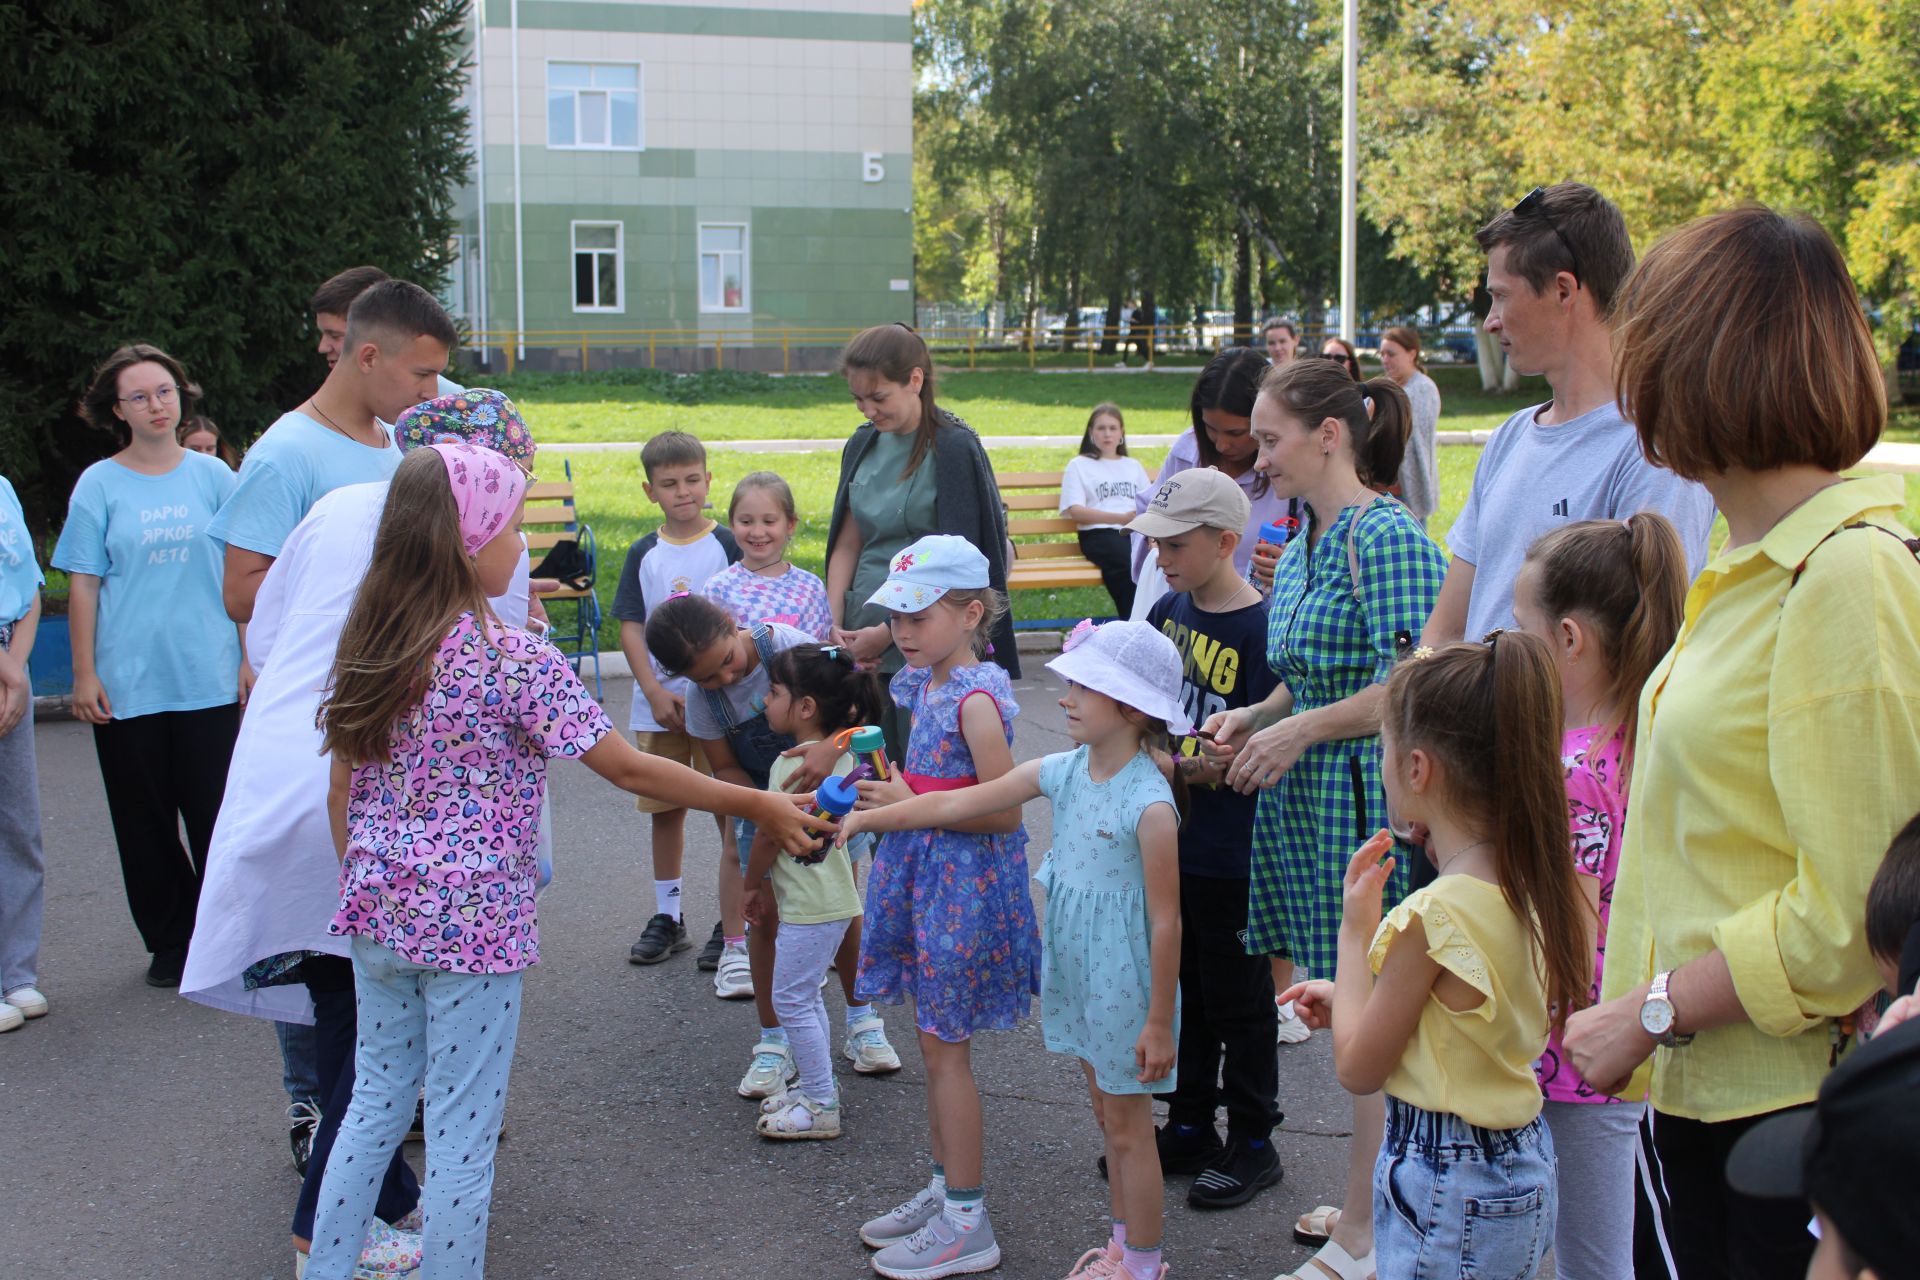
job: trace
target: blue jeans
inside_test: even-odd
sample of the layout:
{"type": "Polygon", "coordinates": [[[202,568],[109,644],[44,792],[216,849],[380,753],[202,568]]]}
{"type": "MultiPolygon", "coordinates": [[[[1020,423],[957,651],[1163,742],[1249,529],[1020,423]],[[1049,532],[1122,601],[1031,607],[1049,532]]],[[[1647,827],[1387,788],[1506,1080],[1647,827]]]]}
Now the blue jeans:
{"type": "Polygon", "coordinates": [[[283,1087],[290,1104],[305,1103],[319,1110],[320,1090],[316,1033],[312,1024],[274,1022],[283,1064],[283,1087]]]}
{"type": "Polygon", "coordinates": [[[1539,1118],[1516,1130],[1483,1130],[1453,1115],[1429,1112],[1388,1095],[1385,1135],[1373,1174],[1376,1274],[1396,1280],[1530,1280],[1538,1271],[1554,1233],[1558,1202],[1555,1155],[1550,1131],[1539,1118]]]}

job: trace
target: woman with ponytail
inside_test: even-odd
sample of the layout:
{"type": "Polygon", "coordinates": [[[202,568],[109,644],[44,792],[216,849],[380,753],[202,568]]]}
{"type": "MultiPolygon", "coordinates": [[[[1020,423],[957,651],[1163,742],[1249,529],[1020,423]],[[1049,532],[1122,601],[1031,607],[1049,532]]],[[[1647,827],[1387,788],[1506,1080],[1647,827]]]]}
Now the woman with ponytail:
{"type": "MultiPolygon", "coordinates": [[[[1403,506],[1370,487],[1398,473],[1411,417],[1404,393],[1387,378],[1357,384],[1331,361],[1307,360],[1273,368],[1263,382],[1251,416],[1259,469],[1277,496],[1302,499],[1303,528],[1286,546],[1277,564],[1269,612],[1267,661],[1281,683],[1258,705],[1214,715],[1205,726],[1227,766],[1226,783],[1242,793],[1259,793],[1253,836],[1247,949],[1275,958],[1276,987],[1291,986],[1295,962],[1321,978],[1334,972],[1343,907],[1343,877],[1352,848],[1387,823],[1378,734],[1386,680],[1402,647],[1424,627],[1444,574],[1444,557],[1403,506]]],[[[1382,1101],[1369,1090],[1355,1097],[1355,1122],[1345,1208],[1320,1206],[1296,1222],[1295,1239],[1324,1246],[1305,1276],[1321,1280],[1329,1270],[1341,1280],[1369,1275],[1373,1230],[1369,1172],[1384,1120],[1382,1101]]],[[[1410,888],[1404,860],[1384,889],[1396,903],[1410,888]]]]}
{"type": "MultiPolygon", "coordinates": [[[[833,625],[829,640],[889,676],[905,664],[890,635],[886,611],[867,602],[888,576],[892,557],[923,537],[942,533],[964,538],[987,556],[991,589],[1005,593],[1009,567],[1006,522],[991,464],[977,434],[966,422],[936,404],[933,362],[923,339],[903,323],[865,329],[846,345],[838,362],[856,406],[865,420],[846,444],[827,534],[826,588],[833,625]]],[[[1021,673],[1009,615],[1000,617],[987,637],[989,658],[1016,680],[1021,673]]],[[[905,755],[910,717],[890,705],[882,721],[891,755],[905,755]]]]}
{"type": "MultiPolygon", "coordinates": [[[[1598,1002],[1610,911],[1625,829],[1631,756],[1641,689],[1679,630],[1686,592],[1686,555],[1675,526],[1659,513],[1642,512],[1625,521],[1583,521],[1549,532],[1532,545],[1516,581],[1513,608],[1522,629],[1546,642],[1558,672],[1564,709],[1561,748],[1572,863],[1585,899],[1583,936],[1592,939],[1594,975],[1588,1003],[1598,1002]]],[[[1634,1263],[1638,1131],[1645,1109],[1643,1097],[1616,1100],[1592,1087],[1566,1058],[1561,1035],[1555,1034],[1535,1068],[1545,1098],[1544,1117],[1555,1139],[1561,1212],[1554,1243],[1557,1274],[1564,1280],[1632,1280],[1634,1263]]]]}
{"type": "Polygon", "coordinates": [[[1558,1203],[1553,1136],[1540,1118],[1543,1101],[1531,1066],[1569,1014],[1588,1000],[1591,972],[1585,905],[1566,851],[1565,798],[1558,761],[1563,699],[1548,644],[1524,632],[1495,633],[1484,643],[1415,650],[1386,686],[1381,727],[1386,797],[1398,821],[1425,829],[1437,878],[1382,917],[1382,895],[1397,866],[1390,831],[1380,830],[1353,855],[1345,876],[1337,980],[1304,982],[1287,992],[1311,1026],[1332,1028],[1336,1071],[1343,1086],[1358,1095],[1385,1089],[1388,1122],[1373,1171],[1375,1255],[1364,1270],[1384,1276],[1457,1275],[1534,1276],[1552,1237],[1558,1203]]]}

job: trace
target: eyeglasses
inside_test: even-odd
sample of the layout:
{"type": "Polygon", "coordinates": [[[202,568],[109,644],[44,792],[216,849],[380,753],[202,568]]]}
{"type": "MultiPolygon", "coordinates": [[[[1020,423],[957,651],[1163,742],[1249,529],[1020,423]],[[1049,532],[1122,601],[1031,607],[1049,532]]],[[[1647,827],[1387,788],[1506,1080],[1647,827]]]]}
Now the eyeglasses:
{"type": "Polygon", "coordinates": [[[1514,206],[1511,212],[1515,217],[1526,218],[1536,216],[1545,221],[1567,250],[1572,267],[1571,273],[1578,283],[1583,280],[1578,258],[1573,246],[1546,207],[1546,189],[1537,186],[1514,206]]]}
{"type": "Polygon", "coordinates": [[[170,406],[175,403],[177,396],[177,388],[171,384],[156,389],[153,393],[139,392],[130,397],[119,398],[119,402],[129,404],[137,411],[145,410],[151,402],[163,406],[170,406]]]}

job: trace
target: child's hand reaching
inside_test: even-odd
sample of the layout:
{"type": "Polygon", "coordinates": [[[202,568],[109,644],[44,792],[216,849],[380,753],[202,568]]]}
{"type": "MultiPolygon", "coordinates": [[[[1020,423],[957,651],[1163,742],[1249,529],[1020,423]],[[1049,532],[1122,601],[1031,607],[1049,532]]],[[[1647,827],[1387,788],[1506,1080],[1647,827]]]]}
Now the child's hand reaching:
{"type": "Polygon", "coordinates": [[[1386,855],[1394,842],[1389,830],[1381,829],[1355,851],[1343,880],[1343,907],[1342,928],[1371,940],[1381,921],[1384,887],[1397,862],[1396,858],[1386,855]]]}
{"type": "Polygon", "coordinates": [[[911,786],[896,772],[886,781],[869,779],[856,784],[859,797],[858,810],[872,809],[915,798],[911,786]]]}
{"type": "Polygon", "coordinates": [[[775,840],[784,854],[796,856],[813,852],[821,846],[816,836],[831,839],[836,828],[832,821],[812,813],[813,797],[811,792],[804,795],[785,795],[773,793],[760,793],[765,799],[754,825],[775,840]]]}
{"type": "Polygon", "coordinates": [[[1136,1064],[1140,1069],[1136,1078],[1141,1084],[1166,1079],[1174,1066],[1175,1048],[1171,1028],[1149,1019],[1136,1042],[1135,1050],[1136,1064]]]}
{"type": "Polygon", "coordinates": [[[1311,980],[1294,984],[1278,996],[1279,1003],[1292,1002],[1297,1017],[1313,1031],[1331,1027],[1335,984],[1325,980],[1311,980]]]}
{"type": "Polygon", "coordinates": [[[844,847],[856,836],[866,829],[866,814],[861,808],[843,816],[839,821],[835,841],[839,846],[844,847]]]}
{"type": "Polygon", "coordinates": [[[799,758],[802,762],[786,783],[784,789],[789,792],[812,792],[827,778],[833,775],[833,769],[845,750],[844,746],[828,738],[809,744],[788,749],[782,753],[783,758],[799,758]]]}
{"type": "Polygon", "coordinates": [[[764,882],[746,888],[742,901],[743,914],[748,923],[756,926],[765,927],[769,918],[770,894],[764,882]]]}

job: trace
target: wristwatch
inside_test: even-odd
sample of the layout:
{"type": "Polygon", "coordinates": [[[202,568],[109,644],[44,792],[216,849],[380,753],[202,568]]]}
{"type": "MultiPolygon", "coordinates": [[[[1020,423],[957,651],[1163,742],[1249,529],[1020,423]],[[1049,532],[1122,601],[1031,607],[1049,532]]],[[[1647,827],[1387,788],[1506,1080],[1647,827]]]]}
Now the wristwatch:
{"type": "Polygon", "coordinates": [[[1692,1041],[1693,1034],[1676,1034],[1677,1015],[1669,993],[1671,970],[1660,973],[1653,979],[1639,1012],[1640,1023],[1645,1031],[1662,1047],[1673,1048],[1684,1046],[1692,1041]]]}

